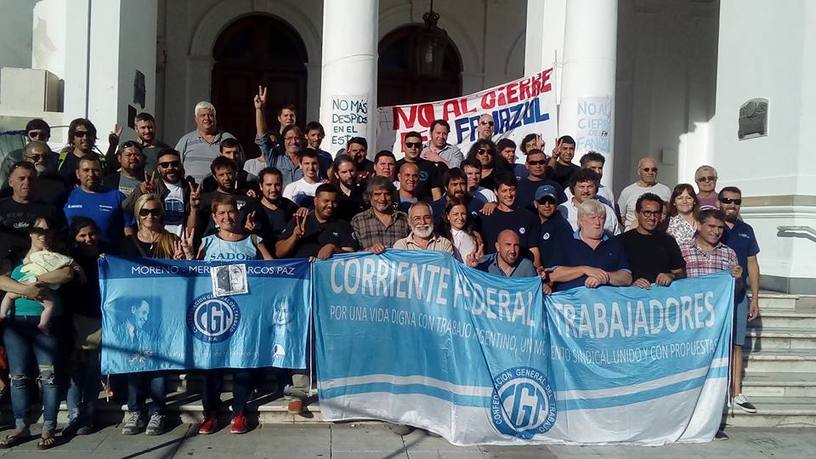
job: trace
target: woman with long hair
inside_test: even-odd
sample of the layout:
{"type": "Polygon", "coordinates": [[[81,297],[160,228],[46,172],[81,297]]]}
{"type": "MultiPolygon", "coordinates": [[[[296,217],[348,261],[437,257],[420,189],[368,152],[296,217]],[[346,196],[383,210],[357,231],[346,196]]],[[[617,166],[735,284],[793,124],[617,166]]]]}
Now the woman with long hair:
{"type": "Polygon", "coordinates": [[[696,215],[699,211],[699,201],[692,185],[684,183],[676,185],[673,191],[668,204],[668,212],[670,217],[666,233],[675,238],[678,244],[690,241],[694,236],[697,230],[698,226],[696,215]]]}
{"type": "Polygon", "coordinates": [[[449,197],[442,219],[442,224],[440,235],[453,242],[454,250],[454,255],[459,261],[473,266],[482,257],[482,243],[481,236],[473,230],[472,223],[469,218],[467,206],[464,200],[454,197],[449,197]]]}
{"type": "MultiPolygon", "coordinates": [[[[8,357],[12,385],[11,390],[12,411],[15,419],[15,429],[0,441],[0,448],[9,448],[27,440],[30,435],[29,423],[32,401],[29,393],[31,386],[28,375],[32,367],[39,368],[38,379],[40,383],[43,423],[41,437],[37,445],[39,449],[50,449],[56,445],[55,432],[60,399],[55,367],[59,352],[59,340],[54,331],[59,330],[58,324],[62,319],[58,302],[54,306],[54,317],[43,330],[39,327],[40,317],[44,309],[42,303],[33,298],[42,297],[42,293],[33,295],[26,293],[13,301],[9,316],[4,321],[3,339],[8,357]]],[[[38,218],[29,229],[31,244],[30,253],[46,250],[55,251],[58,245],[54,230],[57,226],[44,218],[38,218]]],[[[73,270],[70,265],[36,276],[36,283],[64,284],[73,278],[73,270]]],[[[27,274],[21,270],[25,264],[21,262],[16,264],[9,276],[14,282],[23,279],[27,274]]],[[[9,264],[4,262],[3,272],[8,272],[9,264]]],[[[12,291],[7,286],[3,290],[12,291]]]]}
{"type": "Polygon", "coordinates": [[[471,147],[467,155],[467,159],[477,159],[481,165],[482,171],[480,186],[491,190],[495,190],[495,177],[497,172],[508,169],[507,164],[503,157],[499,156],[496,144],[490,140],[481,139],[475,142],[471,147]]]}
{"type": "MultiPolygon", "coordinates": [[[[137,233],[122,241],[121,255],[127,257],[165,259],[192,259],[192,230],[189,229],[183,241],[176,235],[167,231],[164,226],[164,210],[162,201],[157,194],[143,194],[134,203],[134,213],[137,223],[137,233]]],[[[144,430],[147,435],[161,435],[166,429],[165,407],[166,391],[166,378],[161,372],[141,372],[128,375],[128,410],[125,415],[122,427],[122,435],[134,435],[144,430]],[[146,398],[149,391],[152,402],[148,408],[146,405],[146,398]]]]}

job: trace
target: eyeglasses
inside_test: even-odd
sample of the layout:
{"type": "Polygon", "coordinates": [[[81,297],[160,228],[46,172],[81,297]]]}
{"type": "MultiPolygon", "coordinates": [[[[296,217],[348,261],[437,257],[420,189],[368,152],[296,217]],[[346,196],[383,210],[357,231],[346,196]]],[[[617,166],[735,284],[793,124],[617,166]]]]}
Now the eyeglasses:
{"type": "Polygon", "coordinates": [[[420,142],[406,142],[405,144],[407,148],[420,148],[422,145],[422,143],[420,142]]]}
{"type": "Polygon", "coordinates": [[[489,154],[491,153],[490,149],[479,149],[477,152],[477,154],[489,154]]]}
{"type": "Polygon", "coordinates": [[[144,208],[140,209],[139,214],[142,217],[146,217],[149,215],[153,215],[151,216],[157,217],[161,215],[161,209],[159,208],[144,208]]]}
{"type": "Polygon", "coordinates": [[[742,198],[720,198],[719,201],[724,204],[732,204],[732,203],[738,206],[740,206],[742,202],[742,198]]]}
{"type": "Polygon", "coordinates": [[[170,161],[166,162],[162,162],[158,163],[159,166],[163,168],[178,167],[180,166],[180,161],[170,161]]]}
{"type": "Polygon", "coordinates": [[[479,124],[481,125],[494,126],[494,122],[492,121],[488,121],[486,122],[480,122],[479,124]]]}
{"type": "Polygon", "coordinates": [[[695,180],[698,182],[713,182],[717,180],[717,177],[713,176],[703,176],[705,177],[700,177],[695,180]]]}
{"type": "Polygon", "coordinates": [[[533,166],[544,165],[548,162],[545,160],[539,160],[535,161],[535,160],[533,161],[527,161],[527,164],[533,166]]]}
{"type": "Polygon", "coordinates": [[[659,169],[655,167],[653,168],[643,168],[642,170],[645,172],[657,172],[658,170],[659,169]]]}
{"type": "Polygon", "coordinates": [[[38,130],[32,130],[27,133],[27,136],[32,139],[43,139],[47,137],[46,133],[44,131],[38,130]]]}
{"type": "Polygon", "coordinates": [[[661,211],[657,211],[641,210],[640,212],[643,216],[648,217],[658,217],[662,213],[661,211]]]}

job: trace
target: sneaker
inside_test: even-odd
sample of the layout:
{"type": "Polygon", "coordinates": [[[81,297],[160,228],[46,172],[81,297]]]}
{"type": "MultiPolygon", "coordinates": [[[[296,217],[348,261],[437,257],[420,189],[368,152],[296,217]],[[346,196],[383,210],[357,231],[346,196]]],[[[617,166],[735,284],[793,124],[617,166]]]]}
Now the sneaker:
{"type": "Polygon", "coordinates": [[[217,427],[217,420],[216,416],[212,415],[206,415],[203,422],[200,424],[198,432],[199,434],[208,435],[214,433],[217,427]]]}
{"type": "Polygon", "coordinates": [[[247,421],[245,416],[242,411],[233,417],[231,424],[230,433],[235,434],[243,434],[247,432],[247,421]]]}
{"type": "Polygon", "coordinates": [[[728,434],[724,431],[722,430],[718,430],[715,435],[714,438],[718,440],[728,440],[729,438],[728,434]]]}
{"type": "Polygon", "coordinates": [[[740,393],[734,399],[734,403],[744,411],[750,413],[756,413],[757,411],[756,407],[750,402],[744,394],[740,393]]]}
{"type": "Polygon", "coordinates": [[[288,413],[293,415],[300,414],[303,409],[303,404],[302,400],[298,399],[292,399],[288,404],[287,409],[288,413]]]}
{"type": "Polygon", "coordinates": [[[144,417],[141,412],[127,412],[124,417],[122,429],[122,435],[134,435],[139,433],[144,430],[146,425],[144,417]]]}
{"type": "Polygon", "coordinates": [[[162,435],[165,431],[166,417],[161,414],[155,413],[149,418],[145,432],[146,435],[162,435]]]}

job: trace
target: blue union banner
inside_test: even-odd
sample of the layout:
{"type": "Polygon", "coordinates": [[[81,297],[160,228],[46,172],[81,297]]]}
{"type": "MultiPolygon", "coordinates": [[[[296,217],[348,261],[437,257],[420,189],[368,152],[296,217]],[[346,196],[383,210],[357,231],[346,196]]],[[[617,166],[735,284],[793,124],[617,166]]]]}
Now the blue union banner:
{"type": "Polygon", "coordinates": [[[140,371],[267,367],[305,368],[306,328],[311,311],[310,292],[310,264],[304,260],[276,261],[244,261],[248,293],[215,297],[209,269],[229,264],[146,259],[132,260],[108,256],[99,260],[100,282],[103,305],[103,332],[102,369],[105,374],[127,373],[140,371]]]}
{"type": "Polygon", "coordinates": [[[429,252],[388,251],[381,256],[353,254],[315,263],[316,301],[317,360],[322,416],[329,421],[374,418],[428,428],[455,444],[604,443],[654,444],[709,441],[717,430],[727,387],[734,280],[726,273],[675,282],[671,287],[575,289],[544,297],[538,278],[504,279],[467,268],[445,255],[429,252]]]}

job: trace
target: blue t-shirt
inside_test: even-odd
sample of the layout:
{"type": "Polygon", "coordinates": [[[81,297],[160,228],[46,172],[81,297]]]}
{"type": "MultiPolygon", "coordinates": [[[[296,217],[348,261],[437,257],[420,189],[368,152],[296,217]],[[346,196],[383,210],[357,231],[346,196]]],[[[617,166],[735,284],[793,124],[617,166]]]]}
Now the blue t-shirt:
{"type": "Polygon", "coordinates": [[[236,241],[226,241],[213,234],[202,239],[202,244],[204,251],[204,261],[234,261],[255,260],[258,255],[256,241],[260,243],[260,238],[256,236],[253,242],[253,237],[249,235],[243,239],[236,241]]]}
{"type": "Polygon", "coordinates": [[[539,250],[542,266],[549,266],[554,258],[556,245],[565,244],[564,239],[572,237],[573,229],[569,223],[559,212],[555,212],[547,222],[541,223],[539,232],[537,245],[539,250]]]}
{"type": "Polygon", "coordinates": [[[752,227],[739,218],[735,223],[733,228],[729,228],[727,224],[723,230],[722,242],[735,251],[739,265],[742,267],[742,282],[735,292],[735,303],[740,303],[745,298],[748,275],[748,269],[747,262],[749,257],[757,255],[760,250],[752,227]]]}
{"type": "MultiPolygon", "coordinates": [[[[571,237],[562,238],[563,244],[557,244],[552,262],[543,265],[553,269],[559,266],[571,267],[578,266],[589,266],[601,269],[608,272],[612,272],[620,270],[629,270],[628,260],[625,254],[622,243],[616,238],[605,232],[601,243],[593,250],[581,239],[579,234],[576,230],[571,237]]],[[[587,276],[583,275],[571,281],[556,283],[554,291],[561,291],[576,287],[584,286],[587,276]]]]}
{"type": "MultiPolygon", "coordinates": [[[[540,226],[539,219],[531,212],[525,209],[518,208],[506,213],[496,208],[490,216],[479,214],[485,254],[495,253],[495,246],[499,233],[506,229],[514,230],[519,236],[521,249],[528,249],[537,247],[537,240],[540,226]]],[[[524,256],[529,257],[527,250],[524,250],[524,256]]]]}
{"type": "Polygon", "coordinates": [[[72,190],[64,207],[64,211],[69,227],[73,218],[79,216],[90,218],[95,222],[99,230],[101,246],[107,253],[117,253],[124,235],[124,228],[135,224],[133,215],[123,210],[122,204],[126,198],[119,190],[111,189],[101,189],[96,192],[86,192],[80,186],[72,190]]]}

